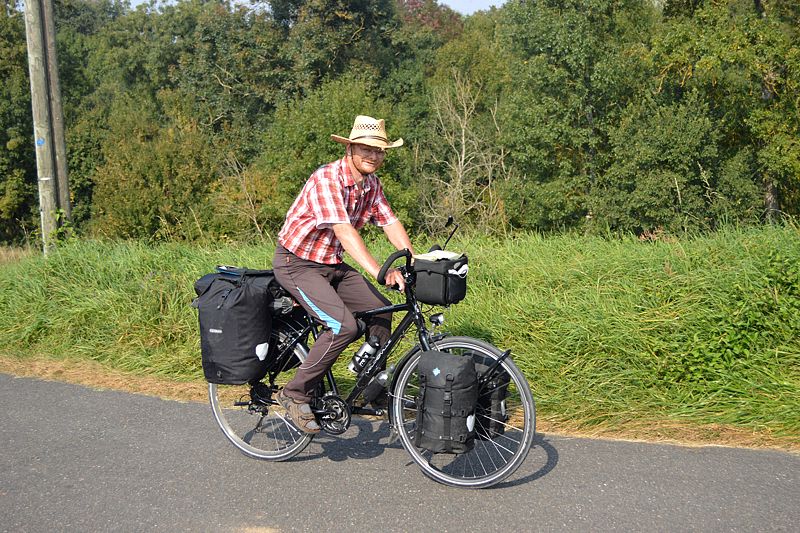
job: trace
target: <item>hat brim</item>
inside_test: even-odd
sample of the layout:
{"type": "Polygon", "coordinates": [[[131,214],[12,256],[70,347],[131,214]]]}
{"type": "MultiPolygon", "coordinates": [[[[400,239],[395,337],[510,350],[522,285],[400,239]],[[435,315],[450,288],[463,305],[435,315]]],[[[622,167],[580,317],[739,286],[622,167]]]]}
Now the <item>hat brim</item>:
{"type": "Polygon", "coordinates": [[[386,149],[401,147],[404,143],[403,138],[400,138],[395,141],[390,143],[379,139],[375,139],[361,138],[354,140],[336,135],[332,134],[331,139],[339,143],[346,144],[360,144],[368,146],[386,149]]]}

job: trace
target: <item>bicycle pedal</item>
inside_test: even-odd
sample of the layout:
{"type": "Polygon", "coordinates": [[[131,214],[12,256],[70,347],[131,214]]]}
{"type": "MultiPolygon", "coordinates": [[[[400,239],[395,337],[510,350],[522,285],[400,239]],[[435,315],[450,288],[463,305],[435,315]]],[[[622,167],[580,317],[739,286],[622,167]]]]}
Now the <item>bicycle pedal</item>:
{"type": "Polygon", "coordinates": [[[365,416],[371,416],[382,417],[386,415],[386,410],[377,408],[363,407],[353,406],[351,409],[352,413],[355,414],[365,416]]]}

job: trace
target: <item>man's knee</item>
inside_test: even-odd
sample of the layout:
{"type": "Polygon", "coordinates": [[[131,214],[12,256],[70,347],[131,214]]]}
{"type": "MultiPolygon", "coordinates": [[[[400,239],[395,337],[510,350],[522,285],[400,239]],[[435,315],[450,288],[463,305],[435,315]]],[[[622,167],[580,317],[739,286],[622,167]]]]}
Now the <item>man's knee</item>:
{"type": "Polygon", "coordinates": [[[341,323],[341,326],[337,336],[350,342],[356,339],[360,333],[363,333],[363,329],[358,323],[354,317],[348,313],[347,315],[341,323]]]}

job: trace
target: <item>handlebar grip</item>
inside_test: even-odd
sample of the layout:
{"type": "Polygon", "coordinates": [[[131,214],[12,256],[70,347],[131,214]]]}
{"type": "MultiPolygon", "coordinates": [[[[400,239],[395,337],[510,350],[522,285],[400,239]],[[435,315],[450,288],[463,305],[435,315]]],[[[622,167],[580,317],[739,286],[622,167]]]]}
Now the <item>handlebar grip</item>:
{"type": "Polygon", "coordinates": [[[395,252],[389,256],[381,268],[376,279],[380,285],[385,285],[385,277],[388,271],[391,267],[394,262],[401,257],[411,258],[411,252],[407,249],[403,249],[395,252]]]}

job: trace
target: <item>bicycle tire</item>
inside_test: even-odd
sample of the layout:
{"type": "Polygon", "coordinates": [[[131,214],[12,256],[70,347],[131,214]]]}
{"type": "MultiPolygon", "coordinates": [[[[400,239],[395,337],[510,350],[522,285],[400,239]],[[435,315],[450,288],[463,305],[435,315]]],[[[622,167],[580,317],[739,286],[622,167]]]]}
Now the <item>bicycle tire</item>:
{"type": "MultiPolygon", "coordinates": [[[[430,452],[414,445],[417,413],[416,400],[419,388],[416,368],[422,351],[417,350],[409,355],[396,371],[391,398],[391,417],[393,426],[403,446],[426,476],[445,485],[464,488],[485,488],[496,484],[507,478],[522,465],[533,443],[535,432],[535,403],[526,378],[509,357],[501,363],[502,371],[508,375],[509,381],[505,407],[506,420],[500,422],[504,427],[502,434],[488,431],[484,428],[476,428],[481,438],[476,439],[474,448],[468,452],[456,455],[430,452]]],[[[498,348],[481,340],[467,337],[448,336],[434,341],[433,349],[466,356],[477,354],[496,360],[503,354],[498,348]]]]}
{"type": "MultiPolygon", "coordinates": [[[[302,432],[290,421],[285,411],[280,405],[255,401],[250,396],[250,385],[221,385],[209,383],[209,400],[215,420],[227,439],[246,456],[267,461],[285,461],[304,451],[315,435],[302,432]]],[[[274,397],[285,384],[294,377],[295,370],[289,370],[270,374],[269,383],[264,383],[271,392],[270,396],[274,397]]],[[[270,343],[275,343],[276,348],[282,346],[288,336],[284,331],[273,332],[270,343]]],[[[294,356],[302,362],[307,357],[307,349],[299,342],[294,349],[294,356]]]]}

